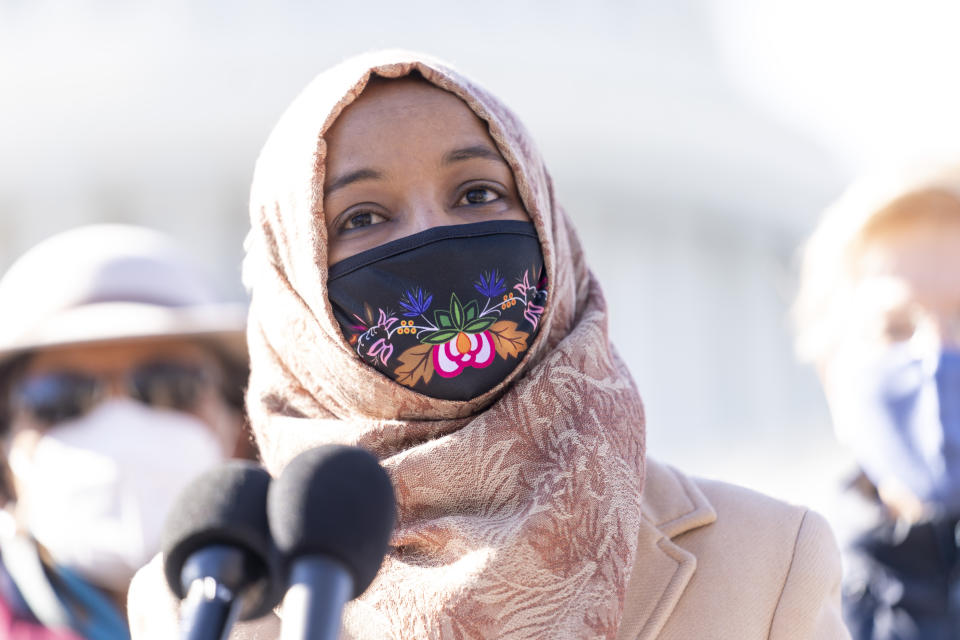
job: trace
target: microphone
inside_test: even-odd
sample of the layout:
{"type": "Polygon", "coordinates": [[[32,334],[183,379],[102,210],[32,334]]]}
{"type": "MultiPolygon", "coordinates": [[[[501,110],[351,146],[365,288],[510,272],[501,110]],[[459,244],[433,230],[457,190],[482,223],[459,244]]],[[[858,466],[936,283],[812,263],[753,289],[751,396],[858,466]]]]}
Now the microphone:
{"type": "Polygon", "coordinates": [[[162,541],[165,577],[172,591],[184,601],[181,620],[181,638],[188,640],[226,639],[235,621],[255,619],[268,613],[279,601],[282,594],[281,564],[270,535],[266,512],[266,501],[271,478],[263,468],[247,461],[231,461],[199,476],[182,491],[167,516],[162,541]]]}
{"type": "Polygon", "coordinates": [[[268,520],[275,543],[287,562],[287,591],[283,599],[282,640],[317,639],[337,640],[343,608],[347,602],[363,593],[377,574],[385,554],[396,516],[395,496],[389,477],[373,455],[356,447],[329,445],[306,451],[293,459],[269,488],[267,502],[268,520]]]}

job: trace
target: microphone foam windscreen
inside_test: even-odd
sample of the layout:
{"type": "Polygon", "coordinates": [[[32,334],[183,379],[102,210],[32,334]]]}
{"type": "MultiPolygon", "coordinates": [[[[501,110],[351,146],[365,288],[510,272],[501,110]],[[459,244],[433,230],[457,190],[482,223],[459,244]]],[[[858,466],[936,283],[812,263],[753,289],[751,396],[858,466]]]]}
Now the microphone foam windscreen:
{"type": "Polygon", "coordinates": [[[250,462],[234,460],[206,472],[195,479],[181,492],[167,516],[162,539],[165,576],[172,591],[182,599],[186,595],[181,582],[181,573],[188,558],[196,551],[209,545],[224,545],[237,547],[247,552],[263,569],[262,580],[250,589],[240,619],[252,619],[264,615],[276,605],[282,595],[282,585],[280,563],[270,534],[266,511],[266,501],[271,478],[265,469],[250,462]]]}
{"type": "Polygon", "coordinates": [[[356,447],[327,445],[304,452],[292,460],[270,487],[267,507],[270,526],[276,545],[289,561],[305,556],[324,555],[340,561],[352,575],[354,587],[353,597],[359,596],[372,582],[382,562],[396,518],[395,496],[389,477],[373,455],[356,447]]]}

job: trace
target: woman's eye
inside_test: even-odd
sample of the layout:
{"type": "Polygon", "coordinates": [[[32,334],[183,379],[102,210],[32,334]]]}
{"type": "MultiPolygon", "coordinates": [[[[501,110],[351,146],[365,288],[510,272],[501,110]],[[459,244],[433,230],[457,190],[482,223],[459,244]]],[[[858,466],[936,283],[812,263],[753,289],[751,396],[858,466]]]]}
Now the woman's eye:
{"type": "Polygon", "coordinates": [[[363,212],[358,212],[348,216],[344,222],[342,228],[344,230],[350,230],[377,224],[385,220],[384,216],[373,212],[365,211],[363,212]]]}
{"type": "Polygon", "coordinates": [[[917,328],[917,319],[909,315],[897,315],[886,319],[883,328],[883,333],[886,340],[892,342],[901,342],[911,339],[917,328]]]}
{"type": "Polygon", "coordinates": [[[489,203],[499,199],[501,197],[499,193],[487,187],[475,187],[466,191],[458,203],[458,205],[473,205],[489,203]]]}

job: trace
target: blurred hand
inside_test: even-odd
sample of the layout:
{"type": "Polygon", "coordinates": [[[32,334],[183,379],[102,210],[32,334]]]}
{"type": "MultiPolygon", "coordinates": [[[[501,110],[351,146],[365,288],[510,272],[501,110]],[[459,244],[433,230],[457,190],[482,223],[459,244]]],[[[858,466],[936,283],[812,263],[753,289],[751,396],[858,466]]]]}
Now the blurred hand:
{"type": "Polygon", "coordinates": [[[136,573],[132,581],[128,592],[127,609],[132,639],[137,640],[145,640],[178,637],[178,624],[179,602],[168,587],[163,572],[162,556],[158,552],[150,562],[136,573]]]}
{"type": "MultiPolygon", "coordinates": [[[[135,574],[128,593],[127,608],[132,640],[168,640],[179,637],[179,602],[169,588],[164,577],[162,555],[158,553],[150,562],[135,574]]],[[[229,637],[233,640],[268,640],[280,637],[280,621],[273,613],[258,620],[235,625],[229,637]]]]}

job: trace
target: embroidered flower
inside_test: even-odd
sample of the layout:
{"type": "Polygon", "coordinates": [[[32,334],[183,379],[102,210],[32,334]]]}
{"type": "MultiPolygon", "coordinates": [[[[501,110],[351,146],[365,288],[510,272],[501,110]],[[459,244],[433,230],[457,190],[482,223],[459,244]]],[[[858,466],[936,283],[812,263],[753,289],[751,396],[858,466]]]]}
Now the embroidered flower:
{"type": "Polygon", "coordinates": [[[518,281],[513,288],[517,291],[526,299],[529,289],[536,289],[530,285],[529,280],[529,270],[525,270],[523,274],[522,281],[518,281]]]}
{"type": "Polygon", "coordinates": [[[480,316],[477,302],[473,300],[463,306],[455,294],[451,294],[449,310],[435,310],[434,315],[436,329],[421,338],[421,342],[432,345],[433,360],[435,371],[444,377],[455,377],[466,367],[483,368],[491,363],[495,354],[492,337],[487,330],[496,320],[495,315],[480,316]]]}
{"type": "Polygon", "coordinates": [[[531,325],[535,329],[544,310],[544,306],[537,305],[531,300],[524,311],[524,317],[531,325]]]}
{"type": "Polygon", "coordinates": [[[383,327],[389,331],[390,327],[397,321],[397,318],[392,315],[392,312],[386,312],[382,309],[379,309],[379,318],[377,326],[383,327]]]}
{"type": "Polygon", "coordinates": [[[454,338],[443,344],[433,345],[433,359],[435,371],[442,377],[456,377],[465,367],[484,368],[492,363],[496,354],[492,337],[488,331],[484,331],[477,333],[472,333],[459,332],[454,338]]]}
{"type": "Polygon", "coordinates": [[[526,349],[530,334],[528,328],[536,329],[544,312],[547,298],[546,277],[541,274],[536,285],[531,284],[532,270],[524,270],[509,289],[498,270],[482,271],[473,288],[487,298],[485,303],[473,298],[462,304],[455,293],[451,293],[449,308],[433,308],[434,296],[421,287],[410,287],[398,302],[403,311],[398,314],[380,307],[378,322],[373,322],[374,310],[365,304],[365,318],[354,315],[356,322],[349,327],[353,334],[349,340],[360,356],[376,365],[393,366],[396,381],[409,387],[429,383],[434,373],[443,378],[455,378],[468,368],[482,369],[492,365],[498,356],[504,359],[519,358],[526,349]],[[394,347],[402,350],[394,360],[394,347]]]}
{"type": "MultiPolygon", "coordinates": [[[[533,329],[536,329],[540,318],[545,309],[548,292],[545,288],[537,288],[533,290],[533,294],[528,301],[524,313],[524,318],[529,322],[533,329]]],[[[540,284],[545,287],[545,278],[541,278],[540,284]]]]}
{"type": "Polygon", "coordinates": [[[504,280],[501,276],[499,279],[496,269],[491,272],[482,273],[480,279],[474,283],[474,288],[483,295],[489,298],[495,297],[505,292],[504,280]]]}
{"type": "Polygon", "coordinates": [[[429,308],[433,299],[433,294],[425,294],[423,290],[418,287],[415,292],[411,289],[406,292],[406,298],[399,301],[400,306],[407,310],[402,314],[406,317],[416,317],[425,313],[429,308]]]}
{"type": "Polygon", "coordinates": [[[375,361],[378,357],[383,365],[387,366],[390,358],[394,350],[394,346],[381,337],[372,346],[368,353],[375,361]]]}
{"type": "Polygon", "coordinates": [[[395,347],[389,342],[389,337],[385,329],[379,326],[374,326],[359,336],[356,345],[357,353],[374,361],[379,359],[386,367],[395,347]]]}
{"type": "Polygon", "coordinates": [[[350,340],[351,344],[355,345],[357,353],[374,361],[379,359],[386,367],[395,347],[390,342],[390,329],[397,321],[397,317],[379,308],[379,319],[376,325],[366,328],[363,319],[353,316],[361,323],[355,327],[364,331],[350,340]]]}

